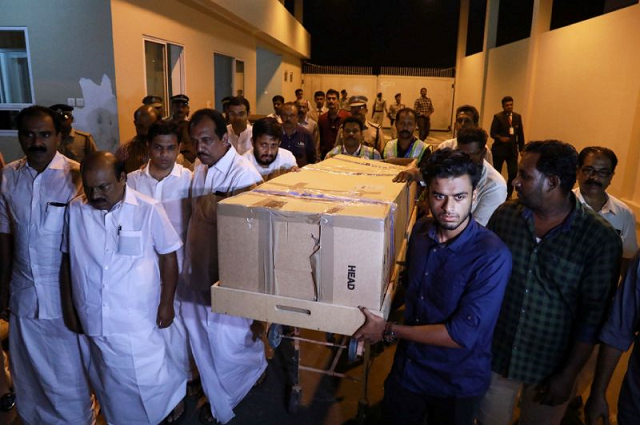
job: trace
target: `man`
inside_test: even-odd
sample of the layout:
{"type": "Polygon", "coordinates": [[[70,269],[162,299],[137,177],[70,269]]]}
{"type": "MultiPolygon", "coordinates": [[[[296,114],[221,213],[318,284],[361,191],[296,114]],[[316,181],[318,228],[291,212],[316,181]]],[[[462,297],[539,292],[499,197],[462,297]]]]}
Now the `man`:
{"type": "Polygon", "coordinates": [[[188,228],[183,278],[187,284],[186,296],[181,305],[182,316],[187,330],[195,361],[201,376],[202,385],[209,402],[202,410],[202,422],[229,422],[234,416],[233,409],[259,380],[267,366],[262,341],[254,336],[250,328],[252,321],[244,318],[211,313],[211,285],[218,280],[217,248],[216,203],[220,197],[229,196],[251,189],[263,181],[255,168],[231,147],[225,136],[226,130],[224,118],[219,112],[209,109],[201,109],[193,115],[190,122],[190,136],[196,146],[198,155],[191,187],[192,213],[188,228]]]}
{"type": "Polygon", "coordinates": [[[341,97],[340,98],[340,109],[347,111],[349,111],[350,108],[348,102],[349,98],[346,89],[342,89],[340,92],[341,97]]]}
{"type": "Polygon", "coordinates": [[[610,223],[622,239],[623,248],[621,269],[623,276],[631,259],[638,250],[638,246],[635,228],[636,218],[632,210],[624,203],[606,191],[612,180],[618,160],[614,152],[606,147],[593,146],[585,148],[579,153],[577,177],[579,187],[575,188],[574,192],[578,200],[585,206],[596,212],[610,223]]]}
{"type": "Polygon", "coordinates": [[[183,94],[179,94],[171,97],[170,99],[171,115],[168,119],[173,121],[177,124],[187,120],[190,112],[189,101],[189,97],[183,94]]]}
{"type": "Polygon", "coordinates": [[[398,135],[398,139],[389,141],[385,146],[383,153],[383,159],[396,158],[414,158],[418,163],[420,169],[429,156],[431,151],[428,145],[415,137],[414,132],[416,127],[417,117],[416,112],[412,109],[406,108],[398,111],[396,118],[396,127],[398,135]]]}
{"type": "Polygon", "coordinates": [[[386,100],[382,99],[382,94],[383,93],[379,92],[376,97],[374,101],[374,107],[372,113],[372,121],[380,127],[382,127],[383,123],[384,116],[387,112],[386,100]]]}
{"type": "Polygon", "coordinates": [[[148,157],[147,136],[150,126],[157,121],[158,115],[155,109],[151,106],[142,105],[134,113],[134,123],[136,131],[136,136],[132,139],[119,147],[116,152],[116,156],[119,160],[124,162],[125,172],[128,173],[138,169],[148,161],[148,157]]]}
{"type": "Polygon", "coordinates": [[[24,424],[90,424],[94,421],[89,384],[83,366],[81,352],[86,349],[86,339],[71,331],[65,326],[61,304],[60,276],[62,261],[61,247],[65,213],[68,203],[81,192],[81,181],[78,163],[67,158],[57,151],[61,136],[59,116],[50,109],[40,106],[24,108],[17,116],[18,139],[26,157],[8,164],[3,168],[0,203],[0,311],[4,320],[10,320],[9,342],[11,347],[10,363],[18,413],[24,424]]]}
{"type": "Polygon", "coordinates": [[[609,411],[606,394],[608,385],[615,369],[623,352],[628,350],[633,343],[634,347],[629,359],[628,366],[618,398],[618,408],[617,423],[621,425],[632,425],[637,423],[640,416],[640,336],[638,329],[640,318],[640,257],[636,256],[631,265],[624,281],[617,290],[609,318],[600,334],[601,345],[594,380],[591,389],[591,394],[585,406],[586,425],[596,425],[601,417],[604,424],[609,425],[609,411]]]}
{"type": "Polygon", "coordinates": [[[521,115],[513,112],[513,98],[510,96],[505,96],[502,100],[503,111],[494,115],[491,127],[490,134],[494,142],[491,148],[494,160],[493,165],[501,173],[504,162],[507,163],[508,183],[508,192],[507,199],[511,198],[513,187],[512,183],[517,173],[518,161],[518,154],[524,149],[525,141],[521,115]]]}
{"type": "Polygon", "coordinates": [[[316,159],[320,158],[320,140],[319,129],[316,121],[309,117],[309,102],[303,99],[295,102],[298,109],[298,124],[304,128],[312,134],[316,151],[316,159]]]}
{"type": "Polygon", "coordinates": [[[284,97],[280,95],[277,95],[272,98],[272,102],[274,110],[275,111],[267,116],[268,117],[275,118],[278,122],[282,124],[282,120],[281,116],[282,112],[282,108],[284,104],[284,97]]]}
{"type": "MultiPolygon", "coordinates": [[[[455,117],[456,117],[454,125],[454,136],[463,128],[478,128],[479,114],[476,108],[471,105],[463,105],[457,108],[455,117]]],[[[457,149],[457,138],[446,140],[437,145],[436,149],[446,148],[457,149]]],[[[485,154],[484,158],[489,164],[493,165],[493,157],[491,152],[489,149],[485,149],[485,154]]]]}
{"type": "Polygon", "coordinates": [[[282,125],[283,133],[281,146],[292,153],[296,159],[297,163],[300,168],[308,164],[316,163],[316,149],[312,134],[307,130],[298,124],[298,109],[295,103],[291,102],[286,102],[282,108],[282,125]]]}
{"type": "Polygon", "coordinates": [[[318,124],[320,133],[321,157],[320,159],[324,159],[325,155],[336,145],[336,140],[338,132],[343,120],[350,114],[340,108],[337,91],[333,89],[329,89],[326,94],[327,111],[318,118],[318,124]]]}
{"type": "Polygon", "coordinates": [[[178,141],[180,145],[180,151],[175,161],[180,165],[192,171],[196,155],[195,150],[188,136],[188,118],[190,111],[188,95],[179,94],[171,97],[171,116],[166,118],[165,121],[171,121],[178,125],[178,141]]]}
{"type": "Polygon", "coordinates": [[[513,270],[505,295],[493,340],[492,383],[481,406],[479,418],[482,424],[510,424],[518,392],[522,389],[520,408],[520,424],[559,424],[573,390],[577,374],[589,357],[606,313],[608,300],[617,281],[621,254],[621,239],[605,220],[578,202],[571,190],[576,180],[577,153],[571,145],[555,140],[529,142],[524,149],[517,176],[513,181],[519,200],[503,203],[490,218],[487,228],[493,231],[508,245],[513,257],[513,270]]]}
{"type": "Polygon", "coordinates": [[[325,93],[322,91],[316,91],[314,94],[315,107],[309,111],[309,115],[314,121],[318,122],[320,116],[329,110],[327,108],[325,105],[325,93]]]}
{"type": "Polygon", "coordinates": [[[479,402],[489,386],[491,375],[491,341],[511,267],[511,257],[508,249],[495,235],[476,223],[471,216],[472,203],[476,196],[475,188],[480,175],[478,168],[466,154],[447,149],[435,152],[426,163],[424,179],[428,189],[428,201],[432,217],[420,219],[413,229],[407,254],[407,272],[404,325],[387,322],[361,307],[367,322],[353,335],[371,342],[400,340],[391,371],[385,383],[385,393],[383,403],[383,423],[423,424],[426,415],[429,424],[441,424],[472,425],[479,402]]]}
{"type": "Polygon", "coordinates": [[[256,169],[261,175],[265,181],[292,170],[297,170],[297,164],[296,159],[292,153],[286,149],[280,147],[280,145],[283,134],[282,126],[273,118],[263,118],[255,122],[253,126],[253,148],[243,155],[256,169]]]}
{"type": "Polygon", "coordinates": [[[142,100],[142,104],[144,105],[153,107],[157,113],[157,119],[160,120],[165,116],[165,111],[163,99],[162,97],[154,95],[147,95],[142,100]]]}
{"type": "Polygon", "coordinates": [[[251,141],[252,127],[248,122],[248,116],[250,112],[250,105],[247,99],[243,97],[232,97],[228,104],[228,115],[230,123],[227,127],[227,136],[231,144],[240,156],[247,151],[251,149],[251,141]]]}
{"type": "Polygon", "coordinates": [[[295,95],[296,101],[303,100],[304,100],[303,94],[303,90],[300,88],[299,88],[295,90],[295,95]]]}
{"type": "Polygon", "coordinates": [[[59,115],[61,123],[61,135],[62,139],[58,147],[58,151],[67,157],[77,162],[81,162],[85,155],[97,150],[96,144],[91,134],[89,133],[77,130],[72,127],[74,120],[72,112],[75,109],[71,106],[63,104],[57,104],[49,107],[59,115]]]}
{"type": "Polygon", "coordinates": [[[434,108],[431,99],[427,97],[427,89],[423,87],[420,91],[420,97],[414,103],[414,109],[417,115],[417,123],[419,131],[419,139],[425,141],[427,140],[430,130],[431,125],[430,118],[434,111],[434,108]]]}
{"type": "Polygon", "coordinates": [[[223,115],[228,125],[229,123],[229,118],[228,114],[229,108],[229,103],[232,97],[228,96],[225,96],[221,101],[223,113],[223,115]]]}
{"type": "Polygon", "coordinates": [[[401,93],[397,93],[394,97],[396,103],[390,105],[387,115],[390,121],[391,133],[391,138],[393,139],[397,138],[397,131],[395,127],[395,122],[396,116],[398,111],[405,108],[405,106],[401,100],[401,93]]]}
{"type": "Polygon", "coordinates": [[[364,125],[359,117],[352,116],[346,118],[343,123],[342,130],[343,142],[339,145],[335,146],[326,156],[328,158],[340,154],[376,160],[381,160],[381,156],[379,152],[373,148],[364,144],[364,125]]]}
{"type": "Polygon", "coordinates": [[[91,384],[108,423],[159,423],[182,401],[186,391],[186,370],[174,361],[179,350],[184,350],[185,344],[172,325],[174,317],[174,298],[178,274],[176,251],[183,245],[160,203],[128,187],[122,165],[112,153],[99,151],[86,156],[81,169],[85,195],[74,199],[70,204],[66,218],[65,240],[62,245],[65,255],[61,285],[65,293],[63,300],[65,318],[71,329],[86,334],[90,347],[84,354],[91,384]]]}
{"type": "MultiPolygon", "coordinates": [[[[368,120],[367,121],[368,111],[367,105],[368,99],[366,96],[352,96],[349,100],[350,111],[351,115],[360,119],[363,124],[363,143],[370,147],[371,147],[380,152],[382,152],[386,143],[386,140],[382,128],[377,124],[368,120]]],[[[343,141],[342,127],[337,134],[336,145],[341,145],[343,141]]]]}

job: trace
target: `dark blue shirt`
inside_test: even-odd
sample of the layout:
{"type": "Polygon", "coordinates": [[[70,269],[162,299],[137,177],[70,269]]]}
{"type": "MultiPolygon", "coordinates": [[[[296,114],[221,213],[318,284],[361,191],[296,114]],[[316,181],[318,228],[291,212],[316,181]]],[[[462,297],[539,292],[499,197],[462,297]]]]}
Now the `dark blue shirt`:
{"type": "Polygon", "coordinates": [[[298,167],[302,167],[308,164],[315,163],[316,161],[316,150],[312,134],[304,128],[298,125],[294,133],[290,136],[283,131],[283,133],[280,147],[288,150],[293,153],[296,159],[298,167]]]}
{"type": "Polygon", "coordinates": [[[491,344],[494,328],[500,309],[505,289],[511,270],[511,255],[505,244],[492,232],[479,225],[472,219],[460,235],[447,243],[437,242],[436,228],[431,218],[425,218],[417,222],[411,235],[407,257],[408,271],[405,305],[405,324],[411,326],[434,324],[444,324],[450,336],[461,348],[449,348],[400,340],[390,376],[396,380],[406,389],[415,393],[443,397],[473,397],[483,395],[489,387],[491,374],[491,344]]]}

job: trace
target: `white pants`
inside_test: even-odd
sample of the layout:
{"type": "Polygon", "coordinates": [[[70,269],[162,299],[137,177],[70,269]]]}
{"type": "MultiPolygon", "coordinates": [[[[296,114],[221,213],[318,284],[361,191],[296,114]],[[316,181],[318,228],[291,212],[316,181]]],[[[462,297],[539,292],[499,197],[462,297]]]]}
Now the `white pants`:
{"type": "Polygon", "coordinates": [[[87,350],[86,338],[71,331],[66,327],[62,318],[52,319],[32,319],[11,315],[9,337],[11,354],[10,363],[16,396],[16,402],[18,413],[23,423],[28,425],[53,424],[93,424],[92,400],[86,372],[83,367],[81,352],[87,350]]]}
{"type": "Polygon", "coordinates": [[[490,387],[480,405],[478,419],[481,425],[510,425],[512,422],[513,410],[520,394],[520,408],[519,425],[559,425],[564,415],[570,399],[562,405],[556,406],[543,405],[534,401],[536,384],[527,384],[502,377],[492,371],[492,378],[490,387]]]}
{"type": "Polygon", "coordinates": [[[200,374],[203,389],[210,403],[212,415],[222,423],[228,423],[234,416],[233,409],[247,394],[267,367],[263,342],[259,339],[253,341],[250,327],[252,320],[244,318],[212,313],[211,308],[210,290],[196,291],[188,289],[188,294],[182,299],[180,313],[188,332],[193,355],[200,374]]]}

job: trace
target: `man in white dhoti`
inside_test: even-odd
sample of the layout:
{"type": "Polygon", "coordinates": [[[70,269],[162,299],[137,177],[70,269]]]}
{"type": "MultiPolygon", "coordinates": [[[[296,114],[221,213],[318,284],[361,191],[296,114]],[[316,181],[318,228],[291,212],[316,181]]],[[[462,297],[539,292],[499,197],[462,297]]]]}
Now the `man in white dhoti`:
{"type": "Polygon", "coordinates": [[[183,274],[188,286],[190,300],[183,301],[181,310],[183,319],[188,331],[192,350],[210,406],[203,407],[201,418],[203,422],[229,422],[234,416],[233,409],[246,395],[263,374],[267,366],[262,341],[254,336],[251,328],[252,320],[220,314],[212,313],[210,287],[218,278],[217,265],[216,200],[250,189],[262,181],[259,173],[245,158],[241,157],[225,138],[226,126],[222,114],[210,109],[196,111],[190,122],[190,136],[196,147],[198,158],[195,164],[191,193],[192,198],[192,214],[189,225],[183,274]]]}
{"type": "MultiPolygon", "coordinates": [[[[107,422],[117,424],[156,424],[162,421],[183,398],[186,391],[186,374],[183,366],[176,363],[174,350],[184,350],[185,344],[179,337],[171,338],[163,334],[174,331],[174,296],[178,274],[176,254],[182,243],[160,203],[128,187],[122,164],[109,152],[96,152],[84,158],[81,170],[85,194],[70,203],[66,219],[67,230],[63,248],[67,253],[71,268],[71,291],[77,319],[67,297],[64,301],[66,318],[71,328],[84,330],[89,343],[89,352],[85,360],[92,386],[100,402],[107,422]],[[174,341],[173,345],[166,344],[170,340],[174,341]]],[[[68,280],[63,277],[63,289],[68,287],[68,280]]]]}
{"type": "Polygon", "coordinates": [[[85,337],[72,332],[65,326],[60,300],[60,272],[62,261],[61,245],[63,237],[64,215],[68,204],[81,190],[79,164],[56,152],[61,136],[59,116],[49,109],[39,106],[33,106],[22,110],[17,116],[18,138],[26,157],[9,164],[4,168],[0,193],[0,310],[4,318],[11,321],[9,336],[11,351],[11,367],[19,417],[23,424],[90,424],[93,420],[91,397],[87,377],[82,365],[81,350],[87,348],[85,337]]]}

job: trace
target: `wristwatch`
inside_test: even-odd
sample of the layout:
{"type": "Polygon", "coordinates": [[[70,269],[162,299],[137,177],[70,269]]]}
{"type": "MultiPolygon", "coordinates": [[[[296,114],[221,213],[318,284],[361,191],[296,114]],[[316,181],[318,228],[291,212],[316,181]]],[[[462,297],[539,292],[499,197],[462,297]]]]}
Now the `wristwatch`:
{"type": "Polygon", "coordinates": [[[390,322],[390,321],[386,323],[385,328],[383,332],[383,341],[386,343],[390,344],[396,341],[397,337],[396,333],[392,330],[393,325],[397,323],[395,322],[390,322]]]}

